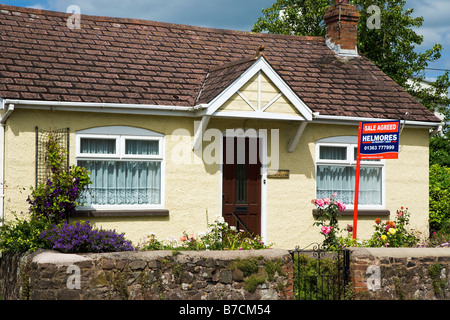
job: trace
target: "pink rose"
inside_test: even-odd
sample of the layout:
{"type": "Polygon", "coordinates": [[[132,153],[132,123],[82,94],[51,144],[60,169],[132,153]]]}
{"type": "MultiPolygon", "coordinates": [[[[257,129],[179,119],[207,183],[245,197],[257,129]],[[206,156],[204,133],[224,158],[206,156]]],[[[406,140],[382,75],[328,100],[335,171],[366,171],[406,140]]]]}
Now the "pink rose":
{"type": "Polygon", "coordinates": [[[323,226],[321,230],[324,235],[328,235],[331,231],[331,227],[327,226],[323,226]]]}
{"type": "Polygon", "coordinates": [[[337,204],[339,211],[344,211],[346,208],[345,204],[342,203],[338,201],[337,204]]]}
{"type": "Polygon", "coordinates": [[[323,207],[324,203],[325,202],[321,199],[316,199],[315,202],[316,205],[320,207],[323,207]]]}
{"type": "Polygon", "coordinates": [[[324,205],[329,205],[331,202],[329,198],[324,198],[323,201],[324,201],[324,205]]]}

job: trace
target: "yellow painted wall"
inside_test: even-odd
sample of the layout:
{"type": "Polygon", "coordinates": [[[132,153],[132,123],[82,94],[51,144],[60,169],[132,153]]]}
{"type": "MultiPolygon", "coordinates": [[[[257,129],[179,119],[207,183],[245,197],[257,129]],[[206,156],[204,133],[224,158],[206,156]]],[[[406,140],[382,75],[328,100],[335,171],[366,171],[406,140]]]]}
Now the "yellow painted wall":
{"type": "MultiPolygon", "coordinates": [[[[318,235],[317,227],[312,227],[314,220],[311,211],[313,207],[309,201],[315,197],[315,171],[314,158],[316,141],[327,137],[352,135],[356,136],[358,132],[357,126],[336,126],[325,124],[308,124],[294,153],[290,154],[282,147],[280,156],[281,160],[280,169],[290,169],[291,176],[289,180],[269,180],[268,191],[268,239],[283,247],[289,247],[296,243],[302,247],[314,242],[321,242],[324,238],[318,235]]],[[[425,238],[428,234],[428,144],[429,138],[427,129],[406,129],[401,133],[399,159],[395,160],[386,160],[385,169],[385,183],[386,209],[390,210],[390,217],[382,217],[383,220],[394,219],[397,210],[402,206],[407,207],[411,213],[411,228],[419,230],[425,238]]],[[[360,216],[358,220],[358,239],[369,239],[374,230],[374,221],[377,216],[360,216]]],[[[353,216],[345,216],[340,219],[340,227],[345,228],[347,224],[353,224],[353,216]]],[[[287,139],[281,142],[281,146],[286,144],[290,135],[282,135],[287,139]]]]}
{"type": "Polygon", "coordinates": [[[16,110],[7,122],[5,144],[6,149],[5,158],[6,163],[5,174],[5,218],[10,220],[13,216],[11,212],[28,213],[28,205],[25,200],[30,193],[30,188],[35,182],[35,125],[44,130],[70,127],[70,162],[75,163],[75,132],[81,130],[99,126],[122,125],[148,129],[165,134],[166,156],[165,187],[172,192],[166,192],[165,204],[170,210],[170,217],[140,218],[88,218],[92,222],[97,222],[105,228],[114,229],[125,232],[130,239],[137,241],[145,234],[153,232],[165,238],[170,235],[179,236],[188,226],[195,230],[206,230],[206,209],[210,214],[209,221],[213,221],[214,214],[217,214],[219,197],[211,197],[211,192],[200,192],[193,187],[201,175],[202,181],[201,186],[208,190],[217,188],[217,178],[204,172],[210,169],[195,160],[192,154],[187,155],[193,160],[186,164],[172,164],[170,161],[173,150],[172,145],[177,145],[183,139],[189,140],[186,151],[191,152],[194,124],[192,118],[183,118],[144,116],[109,115],[93,113],[57,112],[22,110],[16,110]],[[172,138],[170,134],[181,127],[188,131],[189,136],[172,138]],[[193,219],[192,211],[196,212],[193,219]],[[174,230],[169,232],[168,227],[174,230]]]}
{"type": "MultiPolygon", "coordinates": [[[[194,131],[194,118],[132,115],[23,110],[19,109],[12,114],[6,125],[5,148],[5,219],[11,219],[13,210],[18,213],[28,211],[26,200],[34,183],[35,163],[35,125],[44,130],[70,127],[70,162],[75,162],[75,132],[93,127],[118,125],[138,127],[165,134],[165,208],[170,211],[169,217],[149,217],[129,218],[117,217],[88,219],[98,226],[126,233],[126,237],[136,244],[147,234],[155,233],[160,241],[172,236],[179,238],[183,232],[194,233],[205,231],[207,218],[210,224],[220,212],[221,203],[220,186],[220,164],[205,164],[191,149],[194,131]],[[180,141],[185,141],[186,161],[180,164],[174,154],[179,152],[180,141]],[[185,136],[173,135],[182,132],[178,129],[184,130],[185,136]]],[[[313,222],[311,199],[315,198],[315,169],[314,158],[316,141],[327,137],[343,135],[357,135],[357,126],[347,126],[308,124],[294,153],[287,153],[287,146],[297,127],[294,123],[276,121],[237,119],[229,120],[212,118],[207,127],[220,130],[240,128],[271,129],[279,129],[280,169],[290,169],[290,178],[286,180],[267,179],[267,241],[274,243],[276,247],[291,249],[298,245],[303,247],[313,242],[322,241],[318,228],[312,226],[313,222]]],[[[408,207],[412,213],[411,222],[413,227],[427,230],[428,208],[428,133],[426,129],[405,129],[400,138],[401,146],[399,160],[386,160],[386,208],[391,210],[391,220],[399,206],[408,207]]],[[[373,232],[374,217],[360,219],[358,226],[359,235],[365,239],[373,232]]],[[[210,152],[210,141],[203,141],[203,151],[210,152]]],[[[352,221],[352,217],[341,219],[341,228],[352,221]]],[[[269,154],[271,150],[269,134],[269,154]]]]}

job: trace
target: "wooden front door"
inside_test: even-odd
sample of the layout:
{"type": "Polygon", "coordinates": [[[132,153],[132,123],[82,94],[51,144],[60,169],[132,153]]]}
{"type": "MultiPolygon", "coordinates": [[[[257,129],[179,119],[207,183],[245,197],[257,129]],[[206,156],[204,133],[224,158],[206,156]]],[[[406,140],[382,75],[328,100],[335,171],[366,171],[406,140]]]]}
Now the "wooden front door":
{"type": "MultiPolygon", "coordinates": [[[[231,226],[237,226],[237,222],[233,214],[234,211],[242,221],[254,235],[261,235],[261,164],[259,155],[260,147],[259,138],[252,138],[224,137],[223,146],[223,169],[222,192],[222,214],[226,222],[231,226]]],[[[244,229],[242,225],[239,225],[239,229],[244,229]]]]}

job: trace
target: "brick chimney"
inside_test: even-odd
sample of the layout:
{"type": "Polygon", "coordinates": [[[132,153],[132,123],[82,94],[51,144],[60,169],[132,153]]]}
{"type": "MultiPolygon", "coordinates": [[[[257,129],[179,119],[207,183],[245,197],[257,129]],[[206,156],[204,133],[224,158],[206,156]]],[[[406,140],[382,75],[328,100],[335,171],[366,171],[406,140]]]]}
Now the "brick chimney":
{"type": "Polygon", "coordinates": [[[356,6],[350,5],[347,0],[335,0],[335,4],[327,9],[324,16],[324,20],[326,25],[326,42],[328,46],[340,55],[344,55],[353,56],[357,55],[357,25],[360,15],[360,14],[356,6]]]}

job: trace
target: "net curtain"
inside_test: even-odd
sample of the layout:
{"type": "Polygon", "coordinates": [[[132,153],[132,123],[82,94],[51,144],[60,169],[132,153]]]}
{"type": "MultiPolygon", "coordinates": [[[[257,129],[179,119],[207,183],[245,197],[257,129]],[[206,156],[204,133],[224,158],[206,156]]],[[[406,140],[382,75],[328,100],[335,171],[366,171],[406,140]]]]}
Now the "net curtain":
{"type": "MultiPolygon", "coordinates": [[[[317,197],[320,198],[331,197],[332,193],[337,193],[337,196],[340,201],[346,204],[353,204],[354,200],[354,193],[356,172],[355,167],[345,166],[325,166],[319,165],[317,168],[317,197]]],[[[359,204],[364,205],[382,205],[382,182],[381,167],[361,167],[360,174],[360,181],[359,204]]]]}
{"type": "MultiPolygon", "coordinates": [[[[125,205],[148,204],[161,204],[161,161],[153,161],[129,160],[79,160],[78,164],[86,168],[91,172],[90,176],[92,183],[89,187],[88,194],[85,195],[85,204],[92,205],[125,205]]],[[[101,139],[82,139],[81,144],[81,152],[85,154],[112,154],[116,153],[116,147],[115,140],[101,139]]],[[[158,141],[146,140],[126,140],[125,147],[125,155],[157,155],[159,151],[158,148],[158,141]]]]}

